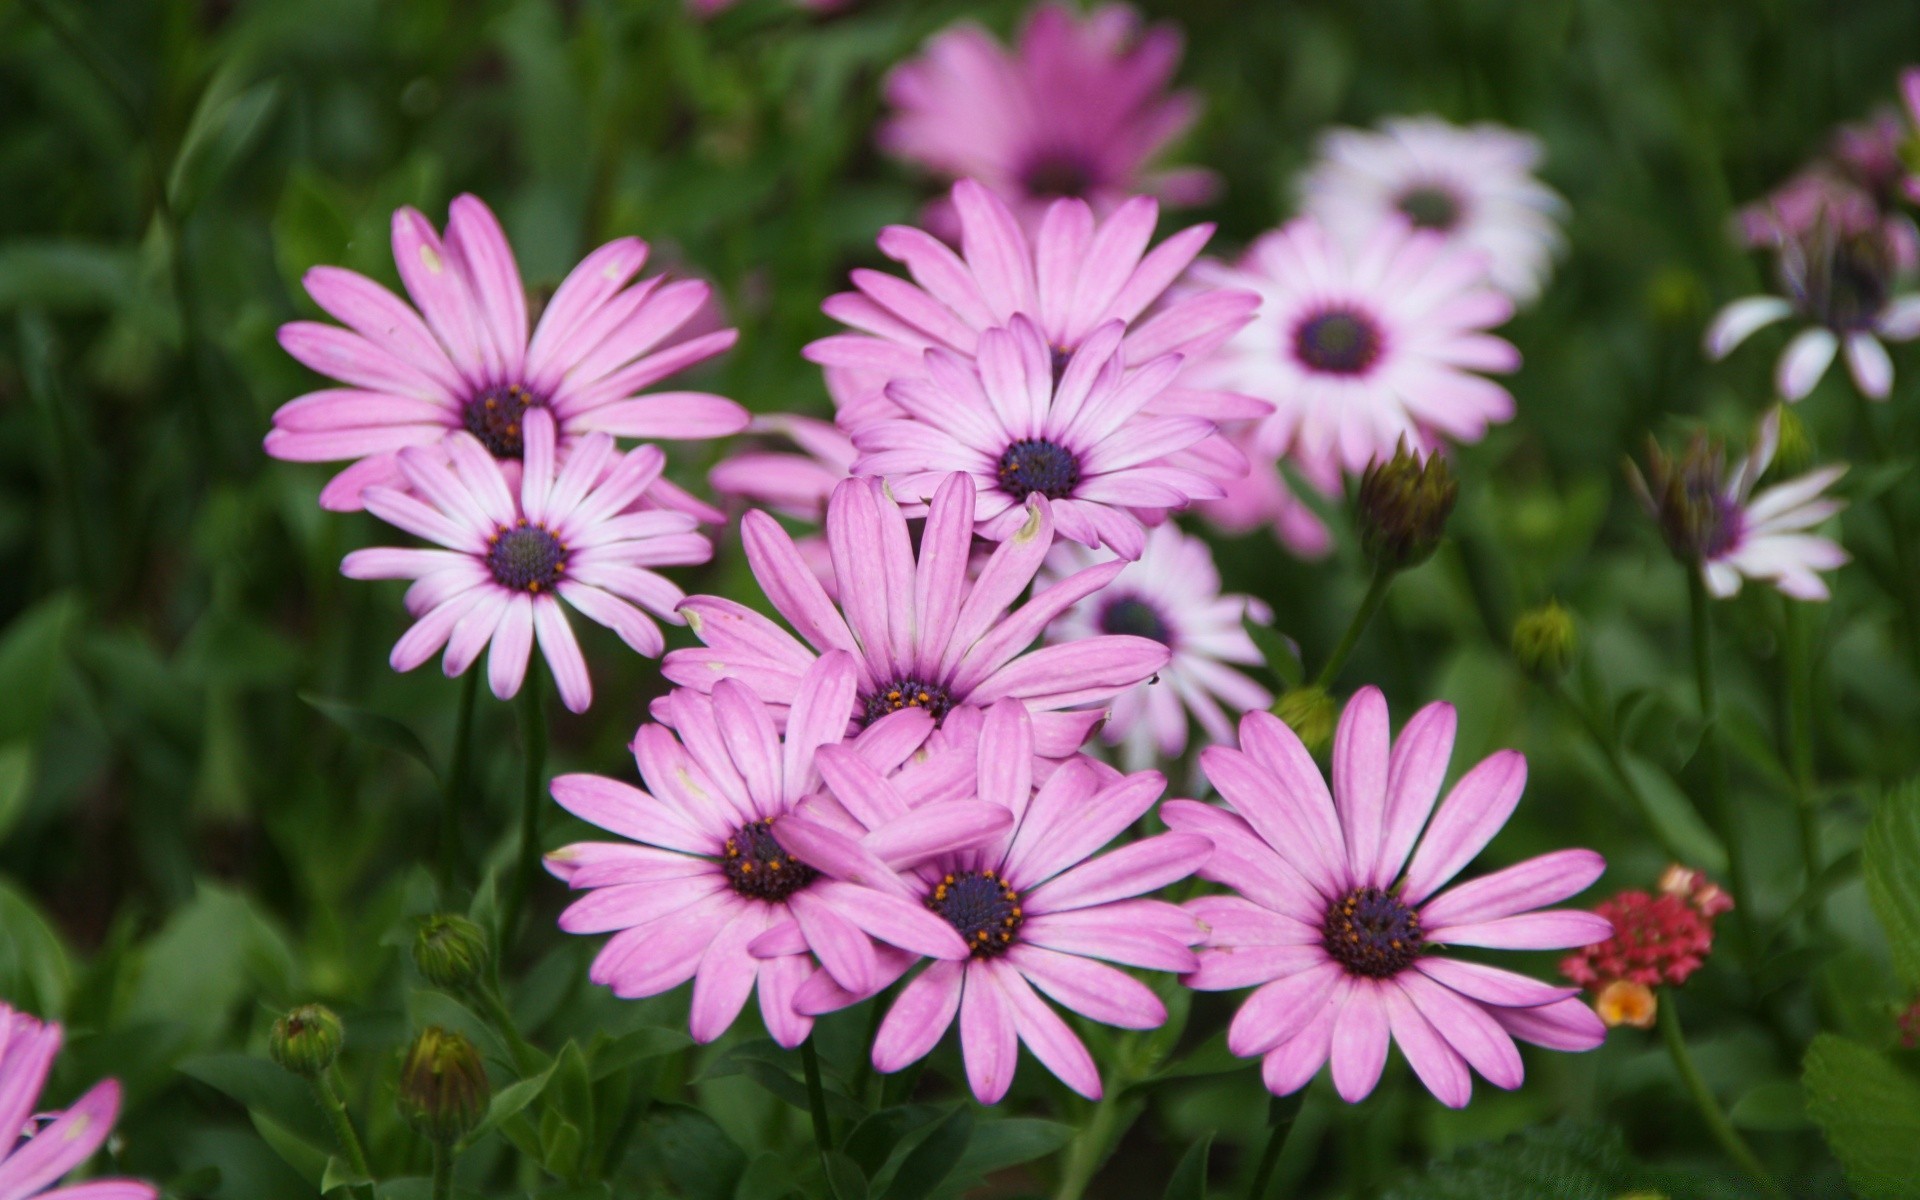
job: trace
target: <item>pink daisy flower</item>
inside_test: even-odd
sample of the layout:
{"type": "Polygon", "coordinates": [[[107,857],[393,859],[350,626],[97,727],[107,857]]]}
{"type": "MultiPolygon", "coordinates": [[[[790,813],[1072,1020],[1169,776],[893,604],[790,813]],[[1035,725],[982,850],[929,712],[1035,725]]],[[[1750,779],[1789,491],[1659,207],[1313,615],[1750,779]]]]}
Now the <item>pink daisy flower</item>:
{"type": "Polygon", "coordinates": [[[1390,458],[1401,438],[1430,451],[1442,437],[1458,442],[1477,442],[1491,424],[1512,417],[1513,399],[1504,388],[1474,372],[1508,372],[1519,366],[1519,355],[1510,343],[1487,332],[1510,317],[1513,301],[1489,285],[1483,255],[1451,247],[1439,235],[1392,220],[1382,222],[1364,244],[1347,251],[1317,222],[1304,217],[1257,239],[1239,265],[1201,264],[1194,272],[1204,283],[1256,289],[1264,298],[1260,315],[1194,373],[1199,383],[1248,393],[1273,402],[1276,411],[1261,424],[1255,441],[1268,458],[1290,452],[1305,462],[1330,461],[1356,474],[1377,458],[1390,458]]]}
{"type": "Polygon", "coordinates": [[[1470,1067],[1501,1089],[1518,1087],[1524,1071],[1513,1037],[1563,1051],[1591,1049],[1604,1039],[1604,1026],[1573,989],[1549,986],[1518,974],[1437,954],[1444,945],[1533,950],[1581,947],[1611,936],[1609,922],[1589,912],[1537,909],[1586,889],[1605,869],[1600,855],[1588,850],[1559,850],[1442,891],[1505,824],[1525,787],[1525,759],[1514,751],[1500,751],[1468,771],[1434,811],[1453,745],[1456,712],[1444,702],[1422,708],[1391,747],[1388,711],[1379,689],[1368,687],[1351,699],[1334,736],[1332,794],[1307,750],[1286,725],[1266,712],[1249,713],[1240,724],[1240,749],[1216,745],[1202,752],[1202,768],[1231,809],[1189,801],[1170,801],[1161,811],[1169,827],[1210,837],[1217,850],[1201,874],[1239,893],[1193,900],[1187,908],[1211,929],[1188,985],[1205,991],[1256,987],[1228,1027],[1228,1047],[1239,1056],[1264,1056],[1263,1078],[1271,1092],[1284,1095],[1303,1087],[1330,1058],[1335,1089],[1350,1103],[1369,1095],[1381,1075],[1390,1042],[1397,1042],[1422,1083],[1447,1106],[1462,1107],[1471,1095],[1470,1067]]]}
{"type": "Polygon", "coordinates": [[[981,536],[1002,541],[1026,524],[1028,496],[1046,496],[1059,533],[1088,547],[1105,544],[1127,559],[1137,558],[1145,545],[1141,515],[1158,518],[1195,500],[1224,495],[1217,482],[1171,457],[1213,436],[1216,426],[1204,417],[1154,414],[1146,409],[1181,369],[1179,355],[1165,355],[1127,373],[1119,350],[1124,328],[1116,321],[1097,329],[1056,375],[1053,354],[1038,327],[1021,315],[1006,329],[981,334],[978,367],[950,351],[929,350],[926,378],[894,380],[886,393],[907,415],[860,424],[851,435],[861,453],[855,472],[883,476],[899,494],[925,499],[953,471],[967,472],[980,488],[975,518],[981,536]]]}
{"type": "Polygon", "coordinates": [[[158,1190],[149,1183],[124,1179],[98,1179],[63,1187],[55,1186],[59,1180],[86,1162],[108,1139],[120,1106],[120,1087],[113,1079],[98,1082],[65,1111],[34,1114],[34,1108],[63,1039],[62,1028],[0,1004],[0,1130],[9,1131],[0,1142],[0,1198],[7,1200],[157,1200],[158,1190]]]}
{"type": "Polygon", "coordinates": [[[443,666],[449,677],[463,673],[489,645],[489,682],[496,697],[511,698],[521,686],[536,637],[566,706],[577,714],[591,704],[590,677],[561,602],[612,630],[636,652],[654,658],[665,648],[657,622],[635,604],[676,625],[683,591],[651,568],[708,562],[712,545],[682,512],[623,512],[660,476],[665,456],[651,445],[618,456],[610,435],[588,434],[556,473],[554,417],[537,408],[525,415],[525,464],[516,488],[478,439],[462,430],[448,436],[441,450],[409,446],[398,452],[395,464],[410,491],[380,485],[366,489],[365,505],[375,516],[436,544],[440,549],[364,548],[344,559],[343,573],[355,579],[413,579],[406,605],[417,621],[394,647],[389,661],[396,671],[410,671],[445,647],[443,666]]]}
{"type": "MultiPolygon", "coordinates": [[[[898,66],[885,81],[885,94],[894,111],[878,132],[881,149],[947,178],[976,178],[1006,198],[1029,228],[1038,227],[1048,201],[1063,197],[1083,199],[1103,216],[1135,193],[1151,194],[1177,206],[1203,203],[1216,189],[1216,176],[1198,168],[1154,172],[1149,165],[1190,128],[1200,113],[1194,94],[1166,91],[1182,52],[1182,38],[1170,23],[1143,30],[1138,13],[1123,4],[1102,5],[1081,18],[1064,4],[1049,2],[1034,9],[1011,52],[985,30],[968,21],[934,36],[921,57],[898,66]]],[[[928,218],[937,226],[951,223],[937,205],[928,218]]]]}
{"type": "MultiPolygon", "coordinates": [[[[952,191],[959,227],[959,254],[922,230],[895,225],[882,231],[878,244],[884,254],[905,266],[912,281],[869,269],[852,272],[856,292],[836,294],[823,303],[825,313],[853,329],[809,344],[806,356],[827,368],[841,423],[851,429],[873,418],[901,415],[883,393],[888,381],[925,375],[925,351],[938,348],[973,360],[983,334],[1025,316],[1043,334],[1058,369],[1101,328],[1118,320],[1125,328],[1120,357],[1129,369],[1174,353],[1191,365],[1205,358],[1252,318],[1260,297],[1248,290],[1184,287],[1169,293],[1213,233],[1211,224],[1187,228],[1149,250],[1159,211],[1153,199],[1135,196],[1101,221],[1082,200],[1062,200],[1050,204],[1031,239],[1001,199],[976,181],[962,180],[952,191]]],[[[1244,397],[1177,386],[1155,398],[1155,410],[1225,419],[1265,416],[1270,406],[1244,397]]]]}
{"type": "Polygon", "coordinates": [[[662,673],[674,683],[708,692],[720,679],[738,678],[773,706],[789,705],[799,680],[819,654],[840,648],[856,655],[861,679],[848,718],[868,725],[901,708],[924,708],[938,720],[961,706],[984,706],[1011,696],[1033,708],[1042,753],[1054,759],[1076,751],[1105,713],[1083,706],[1104,703],[1167,665],[1168,648],[1143,637],[1106,636],[1034,650],[1028,648],[1059,613],[1111,581],[1123,564],[1113,563],[1082,571],[1008,611],[1038,572],[1054,537],[1051,507],[1042,495],[1031,498],[1025,525],[999,546],[973,580],[968,578],[975,500],[971,477],[955,473],[934,494],[916,556],[904,513],[877,479],[843,481],[829,504],[826,533],[840,605],[830,600],[786,532],[765,512],[746,513],[741,538],[754,574],[772,604],[800,635],[799,639],[745,605],[717,596],[692,596],[679,609],[705,646],[669,652],[662,673]]]}
{"type": "MultiPolygon", "coordinates": [[[[1132,688],[1111,702],[1112,715],[1100,732],[1107,744],[1123,748],[1123,760],[1131,770],[1143,768],[1159,757],[1176,758],[1188,746],[1190,713],[1212,741],[1226,741],[1232,736],[1233,714],[1269,707],[1273,694],[1235,667],[1264,661],[1242,625],[1243,614],[1269,623],[1272,611],[1261,601],[1244,595],[1222,595],[1220,576],[1207,543],[1168,522],[1147,532],[1144,552],[1101,590],[1062,614],[1048,630],[1049,640],[1063,644],[1102,634],[1134,634],[1166,644],[1173,656],[1152,682],[1132,688]]],[[[1096,564],[1097,553],[1061,542],[1053,550],[1042,578],[1062,578],[1096,564]]]]}
{"type": "Polygon", "coordinates": [[[1301,179],[1303,211],[1354,247],[1365,244],[1382,220],[1397,217],[1485,255],[1491,284],[1521,304],[1538,296],[1564,243],[1559,224],[1566,207],[1562,198],[1533,175],[1542,155],[1541,141],[1531,135],[1491,123],[1457,126],[1433,116],[1386,118],[1378,131],[1338,128],[1321,135],[1317,159],[1301,179]]]}
{"type": "MultiPolygon", "coordinates": [[[[806,1038],[813,1020],[793,1009],[792,998],[817,958],[842,987],[871,988],[881,969],[872,940],[939,959],[964,959],[968,949],[953,929],[892,881],[861,870],[869,859],[900,866],[991,838],[1010,822],[976,802],[928,804],[882,823],[855,844],[853,871],[841,870],[843,857],[797,855],[790,835],[796,806],[822,786],[815,755],[842,741],[857,677],[852,656],[837,651],[821,657],[799,682],[782,738],[769,708],[738,682],[722,681],[709,697],[679,689],[660,707],[673,726],[643,725],[632,746],[647,791],[596,775],[561,775],[551,784],[555,801],[584,820],[638,843],[577,843],[547,855],[550,870],[576,890],[589,890],[560,916],[561,929],[578,934],[614,933],[591,967],[590,978],[625,999],[657,995],[693,979],[690,1031],[697,1042],[711,1042],[730,1027],[757,986],[762,1019],[774,1039],[790,1048],[806,1038]],[[791,923],[795,949],[771,956],[749,952],[768,930],[791,923]]],[[[924,714],[914,713],[871,730],[848,751],[882,756],[915,748],[933,728],[924,714]]]]}
{"type": "MultiPolygon", "coordinates": [[[[1177,906],[1139,897],[1191,875],[1212,853],[1207,838],[1175,832],[1150,838],[1092,857],[1151,810],[1166,784],[1154,771],[1122,776],[1080,757],[1063,764],[1034,789],[1034,733],[1023,704],[1005,699],[988,708],[974,744],[949,750],[976,756],[978,798],[1011,815],[1010,825],[973,848],[940,854],[905,872],[871,863],[869,874],[890,873],[971,948],[965,960],[937,960],[904,987],[877,1031],[871,1061],[882,1072],[895,1072],[930,1053],[957,1016],[968,1081],[981,1104],[997,1103],[1013,1081],[1020,1043],[1073,1090],[1095,1100],[1103,1094],[1099,1072],[1085,1046],[1041,995],[1095,1021],[1128,1029],[1152,1029],[1166,1022],[1166,1008],[1147,986],[1107,963],[1164,971],[1190,970],[1201,928],[1177,906]]],[[[910,808],[908,799],[851,753],[822,751],[821,762],[838,798],[867,823],[910,808]]],[[[887,954],[875,985],[863,992],[846,988],[820,972],[796,993],[796,1008],[818,1013],[854,1003],[903,975],[922,956],[887,954]]],[[[796,827],[793,845],[818,858],[853,857],[850,834],[807,820],[796,827]]],[[[791,944],[776,933],[769,944],[791,944]]]]}
{"type": "MultiPolygon", "coordinates": [[[[421,213],[405,207],[394,214],[392,241],[396,267],[417,310],[371,279],[336,267],[315,267],[304,279],[313,301],[346,327],[300,320],[281,327],[280,344],[304,365],[347,386],[303,395],[278,409],[264,448],[277,459],[306,462],[357,460],[324,488],[320,504],[337,512],[358,510],[365,487],[400,484],[399,449],[437,445],[449,430],[466,430],[501,460],[522,458],[528,412],[545,409],[556,421],[563,456],[581,436],[594,431],[635,438],[681,440],[726,436],[746,428],[748,413],[730,399],[702,392],[641,393],[654,383],[727,350],[738,331],[723,329],[670,344],[670,339],[707,304],[712,289],[700,280],[666,281],[663,275],[626,287],[645,262],[649,247],[637,238],[616,239],[589,255],[561,282],[529,338],[527,300],[513,253],[493,213],[473,195],[454,199],[444,242],[421,213]]],[[[679,509],[693,498],[661,484],[654,498],[679,509]]]]}

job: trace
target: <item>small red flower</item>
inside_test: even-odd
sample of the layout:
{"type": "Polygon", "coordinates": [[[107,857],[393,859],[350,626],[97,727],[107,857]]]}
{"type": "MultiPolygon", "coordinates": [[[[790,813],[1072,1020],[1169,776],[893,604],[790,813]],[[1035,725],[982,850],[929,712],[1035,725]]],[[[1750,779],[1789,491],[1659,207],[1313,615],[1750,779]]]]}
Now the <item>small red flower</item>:
{"type": "Polygon", "coordinates": [[[1563,974],[1574,982],[1597,992],[1613,982],[1623,981],[1648,987],[1681,984],[1701,965],[1712,946],[1714,917],[1732,906],[1727,894],[1695,872],[1677,867],[1663,876],[1659,896],[1638,890],[1624,892],[1598,906],[1596,912],[1612,921],[1615,936],[1569,955],[1560,963],[1563,974]]]}

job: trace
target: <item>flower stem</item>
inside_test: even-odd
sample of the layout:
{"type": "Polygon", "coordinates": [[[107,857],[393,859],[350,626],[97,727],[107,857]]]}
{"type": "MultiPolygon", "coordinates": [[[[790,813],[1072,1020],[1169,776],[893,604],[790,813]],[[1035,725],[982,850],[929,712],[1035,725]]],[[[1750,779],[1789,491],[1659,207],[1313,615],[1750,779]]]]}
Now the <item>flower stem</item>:
{"type": "Polygon", "coordinates": [[[1115,1136],[1115,1127],[1119,1119],[1118,1096],[1123,1086],[1117,1081],[1109,1079],[1087,1123],[1068,1148],[1061,1171],[1061,1178],[1053,1200],[1081,1200],[1108,1151],[1115,1136]]]}
{"type": "Polygon", "coordinates": [[[432,1169],[432,1200],[452,1200],[452,1174],[453,1154],[450,1146],[436,1142],[433,1148],[432,1169]]]}
{"type": "Polygon", "coordinates": [[[327,1115],[349,1164],[357,1174],[368,1179],[372,1178],[367,1156],[343,1101],[334,1086],[329,1072],[324,1071],[312,1077],[312,1083],[317,1100],[327,1115]]]}
{"type": "Polygon", "coordinates": [[[1265,1146],[1251,1185],[1247,1193],[1248,1200],[1264,1200],[1306,1092],[1303,1088],[1285,1096],[1273,1095],[1269,1105],[1268,1123],[1269,1129],[1265,1146]]]}
{"type": "MultiPolygon", "coordinates": [[[[1811,612],[1806,604],[1786,597],[1784,639],[1787,712],[1787,737],[1786,758],[1794,788],[1806,883],[1810,895],[1823,867],[1816,783],[1814,770],[1813,693],[1812,666],[1809,651],[1811,612]]],[[[1809,909],[1809,923],[1816,933],[1825,926],[1825,902],[1816,895],[1809,909]]]]}
{"type": "Polygon", "coordinates": [[[497,980],[490,975],[477,983],[471,990],[478,998],[485,1013],[502,1035],[508,1046],[516,1067],[523,1078],[530,1078],[540,1072],[540,1055],[522,1036],[500,993],[497,980]]]}
{"type": "Polygon", "coordinates": [[[453,745],[445,779],[440,836],[440,871],[443,902],[450,907],[454,890],[460,883],[464,857],[461,851],[460,838],[461,819],[470,788],[472,735],[480,670],[470,668],[463,677],[453,745]]]}
{"type": "Polygon", "coordinates": [[[1786,1196],[1766,1168],[1731,1123],[1698,1070],[1687,1047],[1677,1011],[1677,995],[1670,989],[1663,989],[1658,1004],[1658,1024],[1676,1071],[1712,1134],[1723,1150],[1771,1196],[1786,1196]]]}
{"type": "Polygon", "coordinates": [[[519,713],[524,756],[523,790],[518,861],[501,924],[500,936],[503,947],[511,943],[538,869],[540,857],[539,829],[547,739],[542,703],[542,688],[538,657],[530,663],[519,699],[519,713]]]}
{"type": "Polygon", "coordinates": [[[1735,903],[1734,917],[1742,956],[1750,961],[1758,949],[1754,939],[1750,880],[1743,844],[1728,789],[1718,727],[1719,713],[1711,643],[1712,628],[1708,596],[1702,575],[1698,567],[1688,567],[1688,573],[1694,665],[1702,722],[1700,753],[1705,757],[1711,817],[1725,846],[1728,859],[1730,891],[1735,903]]]}
{"type": "Polygon", "coordinates": [[[1367,591],[1340,641],[1315,678],[1312,686],[1323,689],[1329,685],[1355,646],[1360,636],[1382,604],[1394,575],[1390,568],[1381,567],[1375,569],[1367,591]]]}
{"type": "Polygon", "coordinates": [[[832,1151],[832,1136],[816,1050],[811,1037],[800,1043],[800,1049],[814,1139],[824,1167],[826,1158],[832,1151]]]}

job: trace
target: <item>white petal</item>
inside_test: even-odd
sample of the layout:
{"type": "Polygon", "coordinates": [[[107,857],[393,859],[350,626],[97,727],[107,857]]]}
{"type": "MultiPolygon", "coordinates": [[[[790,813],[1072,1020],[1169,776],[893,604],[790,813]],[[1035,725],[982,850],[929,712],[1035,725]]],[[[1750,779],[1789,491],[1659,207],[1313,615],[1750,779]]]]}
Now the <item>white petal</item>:
{"type": "Polygon", "coordinates": [[[1884,346],[1871,333],[1855,332],[1847,336],[1844,347],[1848,370],[1863,395],[1876,400],[1884,400],[1889,395],[1893,380],[1893,364],[1884,346]]]}
{"type": "Polygon", "coordinates": [[[1791,341],[1779,361],[1776,373],[1776,384],[1782,396],[1789,401],[1797,401],[1809,393],[1828,369],[1837,353],[1839,342],[1834,333],[1823,327],[1814,327],[1803,331],[1791,341]]]}
{"type": "Polygon", "coordinates": [[[1780,297],[1761,295],[1747,297],[1730,303],[1718,313],[1705,334],[1704,345],[1709,357],[1716,360],[1723,358],[1756,331],[1789,315],[1792,311],[1789,303],[1780,297]]]}

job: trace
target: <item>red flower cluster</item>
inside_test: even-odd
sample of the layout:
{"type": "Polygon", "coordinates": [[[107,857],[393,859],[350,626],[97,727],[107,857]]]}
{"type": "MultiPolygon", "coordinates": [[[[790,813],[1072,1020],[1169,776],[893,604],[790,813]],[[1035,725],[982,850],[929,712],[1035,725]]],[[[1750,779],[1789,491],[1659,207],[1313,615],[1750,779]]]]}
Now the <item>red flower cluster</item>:
{"type": "Polygon", "coordinates": [[[1595,911],[1612,922],[1615,933],[1611,938],[1568,955],[1561,963],[1562,973],[1573,982],[1597,991],[1618,980],[1645,986],[1680,985],[1701,965],[1712,946],[1714,919],[1733,905],[1726,893],[1694,870],[1676,866],[1663,873],[1658,896],[1639,890],[1627,891],[1599,905],[1595,911]]]}

